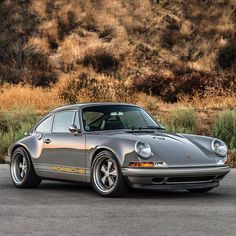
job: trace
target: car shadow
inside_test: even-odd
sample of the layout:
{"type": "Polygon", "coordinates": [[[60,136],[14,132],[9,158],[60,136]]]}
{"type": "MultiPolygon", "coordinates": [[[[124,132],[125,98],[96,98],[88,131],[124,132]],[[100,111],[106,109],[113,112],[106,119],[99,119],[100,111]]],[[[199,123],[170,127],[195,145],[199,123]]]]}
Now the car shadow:
{"type": "Polygon", "coordinates": [[[49,181],[43,181],[38,188],[39,189],[47,191],[48,190],[66,191],[72,192],[77,191],[86,192],[86,191],[90,192],[94,191],[89,183],[69,183],[65,182],[49,181]]]}
{"type": "MultiPolygon", "coordinates": [[[[203,198],[222,197],[223,193],[216,192],[218,191],[216,190],[212,190],[211,192],[203,193],[191,193],[187,191],[183,190],[141,190],[129,189],[129,190],[123,197],[123,198],[132,199],[173,199],[180,198],[182,199],[187,198],[185,199],[194,198],[203,198]]],[[[80,193],[92,195],[99,197],[102,197],[94,191],[91,185],[87,183],[75,183],[77,184],[72,183],[56,182],[51,181],[53,182],[46,181],[48,182],[44,182],[39,186],[38,190],[51,191],[58,191],[66,193],[80,193]]]]}
{"type": "Polygon", "coordinates": [[[218,193],[213,190],[212,192],[202,193],[191,193],[185,190],[154,190],[150,191],[138,190],[131,190],[130,192],[125,195],[125,197],[129,198],[140,199],[174,199],[178,198],[182,199],[187,198],[185,199],[194,198],[198,198],[205,197],[203,198],[214,197],[212,196],[217,197],[222,195],[218,193]]]}

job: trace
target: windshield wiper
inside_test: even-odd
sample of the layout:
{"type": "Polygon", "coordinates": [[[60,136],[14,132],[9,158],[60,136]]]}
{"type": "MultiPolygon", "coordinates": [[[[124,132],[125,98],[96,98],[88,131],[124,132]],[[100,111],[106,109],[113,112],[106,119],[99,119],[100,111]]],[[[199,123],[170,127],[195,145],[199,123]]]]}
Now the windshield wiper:
{"type": "Polygon", "coordinates": [[[133,130],[140,130],[138,131],[149,129],[153,129],[164,130],[164,128],[156,126],[149,126],[147,127],[134,127],[130,129],[133,130]]]}

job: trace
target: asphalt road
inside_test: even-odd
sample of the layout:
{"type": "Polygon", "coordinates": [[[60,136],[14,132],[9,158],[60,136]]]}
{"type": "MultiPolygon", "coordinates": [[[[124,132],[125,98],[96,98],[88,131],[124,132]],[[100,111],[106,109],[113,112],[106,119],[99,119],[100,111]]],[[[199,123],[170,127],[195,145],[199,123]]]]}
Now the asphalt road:
{"type": "Polygon", "coordinates": [[[88,186],[76,185],[54,182],[43,182],[38,189],[18,189],[13,186],[10,179],[8,166],[4,165],[0,165],[0,235],[114,235],[192,235],[218,235],[222,236],[227,235],[236,235],[236,169],[233,170],[222,182],[220,187],[206,194],[192,194],[185,192],[150,192],[132,191],[122,198],[114,199],[109,199],[103,198],[98,195],[88,186]]]}

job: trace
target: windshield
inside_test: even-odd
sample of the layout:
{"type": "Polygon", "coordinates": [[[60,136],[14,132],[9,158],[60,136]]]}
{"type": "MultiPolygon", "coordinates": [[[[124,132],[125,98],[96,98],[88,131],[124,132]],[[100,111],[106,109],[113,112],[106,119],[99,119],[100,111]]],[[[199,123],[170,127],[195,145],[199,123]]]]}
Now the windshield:
{"type": "Polygon", "coordinates": [[[160,127],[144,110],[138,107],[125,105],[104,105],[102,106],[97,106],[87,107],[82,109],[82,113],[84,128],[85,131],[96,131],[107,130],[128,129],[146,129],[150,128],[155,129],[160,127]]]}

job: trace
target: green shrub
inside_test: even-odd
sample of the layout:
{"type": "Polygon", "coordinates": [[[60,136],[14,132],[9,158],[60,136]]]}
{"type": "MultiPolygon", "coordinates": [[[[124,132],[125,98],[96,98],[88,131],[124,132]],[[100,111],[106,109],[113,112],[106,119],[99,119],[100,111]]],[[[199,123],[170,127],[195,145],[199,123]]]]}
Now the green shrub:
{"type": "Polygon", "coordinates": [[[3,118],[5,121],[7,125],[8,129],[19,130],[22,126],[23,124],[28,123],[32,124],[36,121],[37,117],[36,112],[31,108],[25,108],[21,106],[19,106],[11,109],[10,111],[3,114],[3,118]]]}
{"type": "Polygon", "coordinates": [[[3,158],[7,151],[7,148],[14,142],[19,139],[23,137],[25,132],[27,132],[33,125],[35,123],[37,119],[37,115],[36,114],[33,110],[29,108],[19,107],[15,107],[15,108],[8,112],[1,115],[1,121],[0,125],[3,124],[5,125],[1,126],[0,127],[0,162],[3,162],[3,158]]]}
{"type": "Polygon", "coordinates": [[[236,108],[232,110],[221,111],[216,119],[213,129],[212,134],[216,137],[223,140],[228,146],[228,147],[232,149],[236,149],[236,108]]]}
{"type": "Polygon", "coordinates": [[[169,120],[167,121],[165,125],[167,130],[172,132],[187,133],[194,133],[195,131],[196,123],[195,114],[195,110],[192,108],[179,107],[172,111],[170,114],[169,120]]]}

